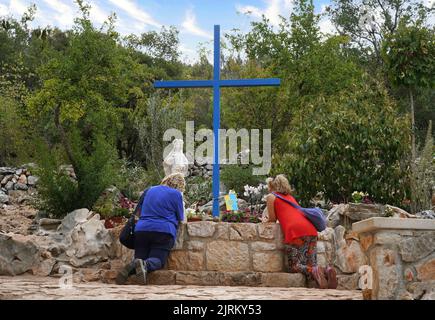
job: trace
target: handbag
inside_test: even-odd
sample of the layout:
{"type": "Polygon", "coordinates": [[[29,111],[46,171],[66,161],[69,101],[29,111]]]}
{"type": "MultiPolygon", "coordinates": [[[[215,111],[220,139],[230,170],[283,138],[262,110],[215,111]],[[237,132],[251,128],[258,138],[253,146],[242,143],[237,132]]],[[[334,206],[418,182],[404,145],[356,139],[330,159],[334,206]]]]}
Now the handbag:
{"type": "Polygon", "coordinates": [[[122,230],[119,237],[120,243],[126,247],[130,249],[134,249],[135,233],[134,235],[135,225],[135,214],[133,213],[122,230]]]}
{"type": "Polygon", "coordinates": [[[303,208],[297,205],[277,194],[272,192],[273,195],[289,204],[293,207],[301,211],[307,219],[311,222],[318,232],[321,232],[326,229],[326,219],[321,209],[316,207],[317,208],[303,208]]]}
{"type": "Polygon", "coordinates": [[[134,244],[135,240],[135,222],[136,224],[135,217],[137,208],[143,204],[143,201],[148,190],[147,188],[143,193],[138,203],[138,204],[133,213],[122,230],[119,237],[120,243],[126,247],[130,249],[134,249],[135,248],[134,244]]]}

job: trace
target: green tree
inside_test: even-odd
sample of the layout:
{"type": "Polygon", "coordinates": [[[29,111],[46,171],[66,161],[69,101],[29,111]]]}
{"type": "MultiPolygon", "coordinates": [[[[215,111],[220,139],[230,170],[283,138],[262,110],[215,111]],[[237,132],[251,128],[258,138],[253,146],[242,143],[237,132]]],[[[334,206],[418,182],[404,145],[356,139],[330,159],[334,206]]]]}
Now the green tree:
{"type": "Polygon", "coordinates": [[[415,161],[416,155],[415,128],[415,117],[414,94],[416,88],[435,88],[435,36],[434,29],[429,29],[418,24],[409,26],[404,23],[401,23],[396,33],[388,37],[383,44],[382,49],[382,54],[387,72],[393,84],[397,86],[401,86],[405,87],[409,94],[412,136],[411,140],[412,148],[412,161],[415,161]]]}

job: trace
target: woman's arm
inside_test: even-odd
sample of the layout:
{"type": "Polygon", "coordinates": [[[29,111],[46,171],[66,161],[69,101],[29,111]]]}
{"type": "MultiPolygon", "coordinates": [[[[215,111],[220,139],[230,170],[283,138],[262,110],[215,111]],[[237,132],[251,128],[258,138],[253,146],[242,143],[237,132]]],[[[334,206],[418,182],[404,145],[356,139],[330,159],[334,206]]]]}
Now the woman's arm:
{"type": "Polygon", "coordinates": [[[274,208],[274,202],[276,197],[272,194],[269,194],[266,199],[267,203],[268,217],[268,221],[266,222],[276,222],[276,216],[274,208]]]}

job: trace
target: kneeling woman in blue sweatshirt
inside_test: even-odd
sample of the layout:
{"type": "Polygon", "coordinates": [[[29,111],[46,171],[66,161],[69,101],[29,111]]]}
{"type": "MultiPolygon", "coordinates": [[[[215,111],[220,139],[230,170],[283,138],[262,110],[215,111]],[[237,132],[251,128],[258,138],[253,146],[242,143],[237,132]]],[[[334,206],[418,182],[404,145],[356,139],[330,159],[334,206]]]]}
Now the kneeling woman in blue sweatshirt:
{"type": "Polygon", "coordinates": [[[139,219],[135,227],[135,257],[134,261],[125,266],[118,274],[116,281],[119,284],[125,284],[129,276],[135,273],[139,283],[146,284],[146,273],[154,271],[163,268],[168,257],[169,253],[175,242],[178,224],[184,219],[183,213],[184,211],[182,194],[185,188],[185,181],[183,175],[179,173],[175,173],[168,176],[163,179],[160,185],[151,187],[144,191],[135,210],[135,214],[139,215],[139,219]]]}

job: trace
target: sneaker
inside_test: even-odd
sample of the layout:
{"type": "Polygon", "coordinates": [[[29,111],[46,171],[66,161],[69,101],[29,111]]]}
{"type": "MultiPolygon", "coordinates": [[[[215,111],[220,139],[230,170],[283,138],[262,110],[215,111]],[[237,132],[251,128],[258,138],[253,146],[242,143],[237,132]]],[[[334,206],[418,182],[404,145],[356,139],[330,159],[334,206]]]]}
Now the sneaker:
{"type": "Polygon", "coordinates": [[[325,273],[327,280],[329,290],[330,289],[336,289],[338,285],[338,283],[336,271],[334,267],[330,266],[329,266],[325,268],[325,273]]]}
{"type": "Polygon", "coordinates": [[[141,284],[145,285],[146,283],[147,270],[146,265],[142,259],[135,259],[134,264],[135,262],[136,278],[139,284],[141,284]]]}
{"type": "Polygon", "coordinates": [[[129,276],[135,272],[135,264],[132,262],[124,266],[122,270],[118,272],[116,279],[116,284],[120,285],[124,285],[127,281],[129,276]]]}
{"type": "Polygon", "coordinates": [[[322,289],[326,289],[328,287],[328,283],[325,277],[325,273],[324,269],[320,266],[315,266],[317,267],[313,267],[312,270],[311,274],[314,280],[316,281],[318,288],[322,289]]]}

